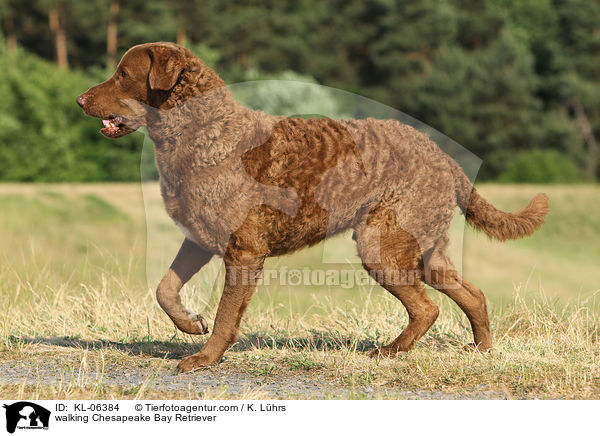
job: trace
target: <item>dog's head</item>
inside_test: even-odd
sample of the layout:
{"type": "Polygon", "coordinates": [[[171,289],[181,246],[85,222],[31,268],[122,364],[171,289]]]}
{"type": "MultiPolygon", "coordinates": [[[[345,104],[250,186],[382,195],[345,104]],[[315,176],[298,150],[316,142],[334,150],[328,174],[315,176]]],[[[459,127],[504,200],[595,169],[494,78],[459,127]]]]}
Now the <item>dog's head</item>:
{"type": "Polygon", "coordinates": [[[172,43],[158,42],[135,46],[125,53],[112,77],[82,94],[76,100],[87,115],[101,119],[104,126],[100,133],[109,138],[119,138],[134,131],[145,123],[147,108],[168,109],[194,96],[218,86],[223,86],[223,83],[211,69],[207,67],[186,48],[172,43]]]}

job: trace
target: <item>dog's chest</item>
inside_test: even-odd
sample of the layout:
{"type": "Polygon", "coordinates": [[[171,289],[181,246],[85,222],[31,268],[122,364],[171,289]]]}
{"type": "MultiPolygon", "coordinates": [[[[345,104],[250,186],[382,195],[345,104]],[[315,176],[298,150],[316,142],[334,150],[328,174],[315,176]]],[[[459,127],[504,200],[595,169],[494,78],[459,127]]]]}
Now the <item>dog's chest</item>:
{"type": "Polygon", "coordinates": [[[252,190],[240,175],[221,167],[218,171],[200,174],[187,173],[176,186],[163,178],[161,173],[161,191],[167,212],[177,226],[186,238],[213,252],[222,253],[226,247],[232,232],[241,226],[251,207],[260,203],[256,190],[252,190]]]}

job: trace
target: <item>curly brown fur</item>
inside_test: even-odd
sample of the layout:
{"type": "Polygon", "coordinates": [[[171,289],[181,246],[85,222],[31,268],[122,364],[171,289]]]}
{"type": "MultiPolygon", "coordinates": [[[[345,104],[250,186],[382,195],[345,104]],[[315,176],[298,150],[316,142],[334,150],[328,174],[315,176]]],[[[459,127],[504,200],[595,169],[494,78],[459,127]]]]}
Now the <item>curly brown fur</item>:
{"type": "Polygon", "coordinates": [[[77,100],[88,115],[104,119],[104,135],[117,139],[144,124],[154,142],[162,196],[168,213],[187,236],[177,257],[156,291],[159,303],[180,330],[197,335],[206,332],[204,319],[184,308],[178,295],[182,285],[214,255],[222,256],[226,266],[226,282],[211,336],[200,352],[181,361],[178,367],[182,372],[217,363],[230,345],[236,340],[239,323],[253,293],[265,258],[290,252],[352,227],[362,261],[373,277],[406,306],[410,323],[395,341],[374,354],[389,355],[409,350],[434,322],[439,311],[423,290],[423,281],[448,295],[463,309],[472,324],[475,342],[472,347],[483,351],[492,347],[485,298],[479,289],[459,277],[445,254],[449,227],[458,205],[469,223],[499,241],[529,235],[542,224],[549,207],[546,196],[536,196],[526,208],[516,213],[502,213],[477,194],[459,166],[423,133],[393,120],[342,120],[287,118],[247,109],[233,98],[218,75],[184,48],[170,43],[153,43],[134,47],[125,54],[112,78],[81,95],[77,100]]]}
{"type": "Polygon", "coordinates": [[[536,195],[524,208],[517,212],[511,213],[500,211],[480,196],[459,166],[453,161],[452,170],[455,178],[458,206],[465,216],[467,223],[482,231],[491,238],[502,241],[528,236],[541,227],[550,208],[549,198],[543,194],[536,195]]]}

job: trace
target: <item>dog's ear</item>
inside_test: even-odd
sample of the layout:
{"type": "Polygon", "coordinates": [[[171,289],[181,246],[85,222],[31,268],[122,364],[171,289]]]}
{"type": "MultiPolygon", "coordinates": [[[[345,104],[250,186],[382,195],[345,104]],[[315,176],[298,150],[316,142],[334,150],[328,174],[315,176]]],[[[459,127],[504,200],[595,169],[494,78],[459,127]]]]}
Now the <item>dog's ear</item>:
{"type": "Polygon", "coordinates": [[[148,79],[151,90],[169,90],[174,86],[185,67],[185,55],[182,50],[171,47],[158,45],[150,47],[149,52],[151,63],[148,79]]]}

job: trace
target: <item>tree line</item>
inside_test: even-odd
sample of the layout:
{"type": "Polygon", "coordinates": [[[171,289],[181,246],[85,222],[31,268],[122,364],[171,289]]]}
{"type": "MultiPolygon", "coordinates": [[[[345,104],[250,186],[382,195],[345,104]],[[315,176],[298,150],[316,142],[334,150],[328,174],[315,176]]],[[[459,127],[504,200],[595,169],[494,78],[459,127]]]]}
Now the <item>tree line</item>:
{"type": "Polygon", "coordinates": [[[2,72],[6,96],[0,116],[0,179],[20,180],[39,179],[33,172],[6,168],[7,164],[19,166],[21,153],[38,155],[43,169],[44,153],[27,149],[42,141],[53,150],[55,160],[63,153],[72,154],[60,174],[48,175],[49,179],[135,180],[135,156],[139,155],[139,137],[120,146],[98,137],[93,120],[83,120],[70,107],[72,94],[107,76],[125,50],[138,43],[166,40],[189,46],[230,83],[261,77],[275,78],[296,73],[305,79],[364,95],[402,111],[439,130],[483,159],[479,178],[510,181],[556,181],[597,180],[600,175],[600,2],[596,0],[211,0],[96,0],[90,3],[72,0],[0,0],[0,22],[3,38],[0,60],[8,66],[2,72]],[[69,145],[49,133],[48,119],[72,129],[69,145]],[[12,107],[32,98],[49,107],[43,115],[12,107]],[[39,72],[22,70],[23,59],[39,72]],[[95,170],[73,171],[75,163],[95,170]],[[26,139],[20,128],[33,130],[26,139]],[[38,72],[41,84],[30,80],[38,72]],[[70,97],[57,96],[57,87],[70,97]],[[51,142],[62,141],[62,148],[51,142]]]}

